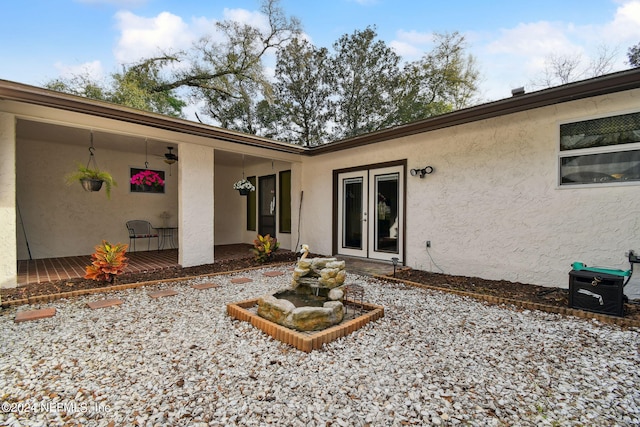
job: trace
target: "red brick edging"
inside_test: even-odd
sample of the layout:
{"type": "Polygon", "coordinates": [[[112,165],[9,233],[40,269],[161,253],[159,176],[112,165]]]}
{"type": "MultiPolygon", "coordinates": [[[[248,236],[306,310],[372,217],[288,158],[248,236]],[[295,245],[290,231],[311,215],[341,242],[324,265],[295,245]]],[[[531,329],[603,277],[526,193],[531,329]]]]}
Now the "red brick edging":
{"type": "MultiPolygon", "coordinates": [[[[0,306],[4,308],[29,304],[33,304],[49,302],[61,299],[82,296],[99,293],[104,293],[148,286],[152,286],[164,283],[186,281],[198,278],[213,277],[266,268],[263,266],[257,266],[238,270],[227,271],[195,276],[184,277],[180,278],[172,278],[160,280],[113,285],[103,287],[43,295],[34,296],[22,299],[11,300],[5,301],[1,301],[0,306]]],[[[282,263],[268,265],[275,266],[292,264],[290,262],[284,262],[282,263]]]]}
{"type": "Polygon", "coordinates": [[[384,307],[367,303],[362,303],[364,309],[369,311],[356,318],[341,324],[314,333],[304,334],[277,324],[261,317],[246,309],[256,305],[259,298],[255,298],[234,303],[227,304],[227,314],[241,321],[247,321],[273,338],[307,353],[313,350],[321,348],[323,344],[328,343],[345,336],[359,329],[368,323],[376,320],[384,316],[384,307]]]}

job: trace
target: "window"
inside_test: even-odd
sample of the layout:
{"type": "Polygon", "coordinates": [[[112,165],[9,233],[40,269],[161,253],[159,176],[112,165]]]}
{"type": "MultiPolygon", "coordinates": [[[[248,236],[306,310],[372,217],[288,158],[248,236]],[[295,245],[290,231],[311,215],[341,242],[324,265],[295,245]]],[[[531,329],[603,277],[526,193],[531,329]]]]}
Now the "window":
{"type": "Polygon", "coordinates": [[[279,229],[280,233],[291,233],[291,170],[279,172],[279,229]]]}
{"type": "Polygon", "coordinates": [[[640,113],[627,114],[564,124],[560,125],[560,185],[597,184],[640,181],[640,113]]]}
{"type": "MultiPolygon", "coordinates": [[[[246,197],[247,201],[247,230],[256,231],[256,218],[257,214],[256,195],[256,191],[253,191],[246,197]]],[[[256,187],[256,176],[246,178],[250,183],[256,187]]]]}

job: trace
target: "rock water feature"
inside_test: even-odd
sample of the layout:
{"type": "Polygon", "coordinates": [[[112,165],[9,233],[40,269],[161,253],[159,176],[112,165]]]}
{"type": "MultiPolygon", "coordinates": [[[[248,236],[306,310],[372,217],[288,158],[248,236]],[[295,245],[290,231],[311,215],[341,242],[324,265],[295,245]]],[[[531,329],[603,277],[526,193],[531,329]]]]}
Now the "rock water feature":
{"type": "Polygon", "coordinates": [[[259,297],[257,315],[285,327],[299,331],[316,331],[326,329],[343,321],[345,309],[343,303],[344,292],[342,288],[346,277],[345,262],[339,261],[335,258],[318,258],[306,259],[308,252],[308,245],[303,245],[303,254],[294,271],[291,286],[280,290],[270,295],[259,297]]]}
{"type": "Polygon", "coordinates": [[[227,304],[227,313],[238,320],[248,322],[274,339],[306,352],[322,348],[322,346],[347,335],[384,316],[384,307],[363,301],[364,289],[357,283],[344,286],[346,276],[345,263],[334,258],[320,258],[306,259],[309,247],[303,244],[303,255],[294,270],[292,284],[272,294],[227,304]],[[345,303],[351,307],[347,317],[345,303]],[[356,287],[361,288],[361,292],[355,292],[356,287]]]}

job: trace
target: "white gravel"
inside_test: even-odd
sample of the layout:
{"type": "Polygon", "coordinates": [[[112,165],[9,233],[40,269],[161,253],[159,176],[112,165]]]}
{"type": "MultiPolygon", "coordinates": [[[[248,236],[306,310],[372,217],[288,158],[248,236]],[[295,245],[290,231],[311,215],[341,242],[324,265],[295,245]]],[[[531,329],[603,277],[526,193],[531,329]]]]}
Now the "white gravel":
{"type": "Polygon", "coordinates": [[[181,425],[374,426],[429,425],[502,426],[628,426],[640,424],[640,332],[569,317],[484,304],[471,299],[348,275],[347,283],[362,283],[366,289],[366,301],[385,306],[385,317],[308,355],[281,343],[249,325],[226,316],[226,303],[252,298],[281,287],[291,279],[287,275],[267,278],[259,270],[238,275],[255,279],[243,285],[230,284],[230,275],[1,310],[0,315],[0,426],[98,425],[177,426],[181,425]],[[55,306],[58,314],[52,318],[14,324],[16,311],[55,306]],[[122,298],[125,302],[121,306],[95,310],[86,309],[85,303],[105,298],[122,298]],[[179,291],[179,295],[154,300],[147,293],[168,287],[179,291]],[[190,284],[213,281],[221,287],[195,291],[190,284]]]}

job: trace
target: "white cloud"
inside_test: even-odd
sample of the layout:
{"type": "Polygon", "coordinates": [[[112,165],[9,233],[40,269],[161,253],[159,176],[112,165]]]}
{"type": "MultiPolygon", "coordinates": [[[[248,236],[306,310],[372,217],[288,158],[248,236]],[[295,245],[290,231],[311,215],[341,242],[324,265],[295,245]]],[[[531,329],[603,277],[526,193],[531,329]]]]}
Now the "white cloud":
{"type": "Polygon", "coordinates": [[[396,39],[390,42],[389,46],[394,49],[396,53],[400,55],[404,60],[409,61],[415,60],[419,58],[432,47],[434,38],[433,33],[425,33],[414,31],[400,30],[396,32],[396,39]]]}
{"type": "Polygon", "coordinates": [[[250,11],[243,9],[231,9],[225,8],[223,11],[223,16],[225,20],[229,20],[234,21],[245,24],[249,24],[258,28],[262,30],[269,30],[269,23],[266,15],[258,11],[250,11]]]}
{"type": "Polygon", "coordinates": [[[612,21],[603,27],[603,32],[607,39],[616,43],[637,43],[640,38],[640,1],[635,0],[623,4],[618,8],[612,21]]]}
{"type": "Polygon", "coordinates": [[[59,76],[63,78],[71,78],[75,76],[87,76],[90,80],[99,81],[104,78],[104,72],[102,64],[99,60],[96,60],[91,62],[87,62],[82,64],[70,66],[59,62],[55,63],[55,67],[58,71],[59,76]]]}
{"type": "Polygon", "coordinates": [[[151,57],[163,52],[188,48],[196,37],[189,27],[180,17],[167,12],[163,12],[156,16],[151,18],[140,17],[128,11],[121,11],[116,14],[117,25],[121,32],[121,36],[114,50],[114,55],[119,63],[129,63],[136,62],[142,58],[151,57]]]}

